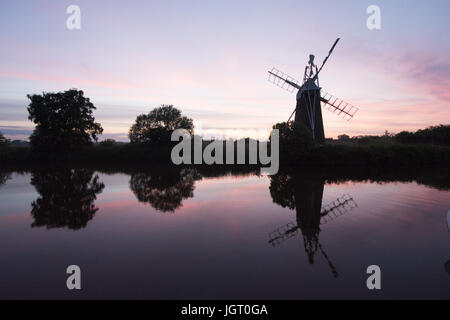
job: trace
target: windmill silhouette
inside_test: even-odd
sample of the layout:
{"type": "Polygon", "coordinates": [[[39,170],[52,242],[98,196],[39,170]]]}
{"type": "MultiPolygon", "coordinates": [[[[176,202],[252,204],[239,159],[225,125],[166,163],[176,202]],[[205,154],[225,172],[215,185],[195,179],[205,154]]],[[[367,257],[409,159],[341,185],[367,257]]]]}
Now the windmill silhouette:
{"type": "Polygon", "coordinates": [[[325,108],[349,121],[359,109],[350,104],[323,91],[319,84],[319,80],[318,76],[334,49],[340,39],[338,38],[331,48],[327,56],[324,60],[319,68],[314,62],[315,56],[311,54],[307,65],[304,72],[303,83],[300,85],[298,80],[274,68],[269,72],[269,81],[292,93],[297,88],[297,100],[296,107],[287,121],[289,122],[295,112],[295,122],[303,124],[311,131],[314,141],[319,144],[323,144],[325,140],[323,120],[321,109],[321,105],[325,108]]]}

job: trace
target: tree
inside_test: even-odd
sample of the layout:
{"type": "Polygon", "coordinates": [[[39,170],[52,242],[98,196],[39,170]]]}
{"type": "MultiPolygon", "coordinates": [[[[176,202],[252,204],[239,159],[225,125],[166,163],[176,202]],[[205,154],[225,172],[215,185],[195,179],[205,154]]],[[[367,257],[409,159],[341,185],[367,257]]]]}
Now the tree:
{"type": "Polygon", "coordinates": [[[391,133],[387,130],[385,130],[383,137],[386,138],[391,138],[395,136],[395,134],[391,133]]]}
{"type": "Polygon", "coordinates": [[[0,131],[0,146],[4,146],[8,144],[9,144],[10,140],[9,142],[9,139],[5,138],[3,134],[0,131]]]}
{"type": "Polygon", "coordinates": [[[450,145],[450,125],[444,125],[440,124],[442,125],[428,127],[428,128],[418,130],[414,132],[403,131],[394,136],[396,140],[402,143],[430,143],[446,145],[450,145]]]}
{"type": "Polygon", "coordinates": [[[35,129],[30,137],[30,141],[33,148],[39,151],[56,153],[69,151],[92,144],[93,140],[97,141],[98,135],[102,134],[103,130],[100,123],[96,123],[92,113],[96,108],[84,94],[81,90],[72,89],[64,92],[52,93],[44,93],[41,95],[26,95],[31,101],[27,109],[29,113],[29,120],[33,121],[36,125],[35,129]]]}
{"type": "Polygon", "coordinates": [[[106,139],[102,141],[99,144],[102,146],[107,147],[111,147],[115,145],[116,145],[116,141],[113,139],[106,139]]]}
{"type": "Polygon", "coordinates": [[[152,111],[147,114],[142,114],[137,117],[135,122],[129,131],[129,138],[132,143],[141,143],[154,144],[167,143],[171,141],[170,137],[173,131],[177,129],[186,129],[193,135],[193,120],[184,116],[181,116],[181,111],[175,108],[171,105],[161,105],[161,107],[153,109],[152,111]]]}
{"type": "Polygon", "coordinates": [[[273,126],[273,129],[278,129],[280,136],[280,157],[282,161],[290,161],[294,162],[300,158],[306,153],[308,153],[314,145],[314,142],[311,131],[305,126],[303,124],[292,121],[286,122],[278,123],[273,126]]]}
{"type": "Polygon", "coordinates": [[[406,131],[402,131],[396,135],[395,138],[397,140],[402,143],[410,143],[414,142],[414,133],[406,131]]]}
{"type": "Polygon", "coordinates": [[[350,137],[346,134],[341,134],[343,135],[339,135],[338,138],[339,141],[349,141],[350,139],[350,137]]]}

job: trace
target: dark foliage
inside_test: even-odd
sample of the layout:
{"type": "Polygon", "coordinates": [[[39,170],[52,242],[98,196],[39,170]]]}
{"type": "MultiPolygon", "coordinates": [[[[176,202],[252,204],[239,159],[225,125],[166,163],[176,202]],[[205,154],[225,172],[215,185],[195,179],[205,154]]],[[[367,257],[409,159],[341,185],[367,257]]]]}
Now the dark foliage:
{"type": "Polygon", "coordinates": [[[116,145],[116,141],[113,139],[106,139],[102,141],[99,144],[104,147],[111,147],[115,145],[116,145]]]}
{"type": "Polygon", "coordinates": [[[303,125],[299,123],[292,121],[286,122],[278,123],[273,126],[273,129],[278,129],[280,141],[279,140],[280,154],[280,161],[296,161],[301,158],[305,156],[313,147],[314,143],[311,132],[303,125]]]}
{"type": "Polygon", "coordinates": [[[4,172],[0,171],[0,187],[4,184],[5,184],[7,180],[11,179],[11,174],[8,172],[4,172]]]}
{"type": "Polygon", "coordinates": [[[148,144],[160,145],[163,144],[171,144],[171,134],[176,129],[184,129],[188,130],[190,134],[193,134],[193,120],[181,115],[181,111],[175,108],[171,105],[163,105],[160,107],[154,109],[147,114],[142,114],[137,117],[135,122],[129,131],[129,138],[131,143],[148,144]]]}
{"type": "Polygon", "coordinates": [[[67,228],[75,230],[84,228],[98,210],[94,204],[96,197],[104,188],[104,184],[100,182],[98,175],[94,175],[94,171],[87,169],[74,169],[65,168],[58,170],[38,170],[32,173],[31,183],[36,189],[40,196],[37,200],[33,201],[31,205],[32,207],[31,214],[34,219],[32,227],[63,228],[67,228]]]}
{"type": "Polygon", "coordinates": [[[350,137],[348,135],[344,134],[340,135],[338,137],[339,142],[340,141],[350,141],[350,137]]]}
{"type": "Polygon", "coordinates": [[[432,126],[425,129],[422,129],[415,132],[411,132],[403,131],[396,135],[395,138],[398,141],[402,143],[408,143],[412,144],[423,143],[429,143],[440,144],[450,146],[450,125],[442,125],[442,124],[438,126],[432,126]]]}
{"type": "Polygon", "coordinates": [[[273,202],[283,207],[284,208],[295,209],[296,203],[293,191],[295,187],[294,182],[290,175],[282,173],[277,174],[270,177],[270,184],[269,189],[273,202]]]}
{"type": "Polygon", "coordinates": [[[0,131],[0,147],[2,147],[6,146],[10,143],[9,139],[5,138],[3,134],[0,131]]]}
{"type": "Polygon", "coordinates": [[[148,203],[157,210],[163,212],[173,212],[182,205],[182,200],[193,197],[194,186],[195,180],[202,178],[195,169],[187,168],[168,168],[165,170],[157,170],[140,172],[132,174],[130,180],[130,188],[140,202],[148,203]]]}
{"type": "Polygon", "coordinates": [[[27,109],[29,113],[29,120],[33,121],[36,125],[35,129],[30,138],[31,145],[35,151],[42,153],[63,153],[74,150],[84,146],[90,145],[103,131],[102,126],[94,121],[93,112],[96,108],[90,101],[89,98],[84,97],[84,92],[72,89],[64,92],[54,93],[44,93],[41,95],[29,95],[27,96],[31,101],[27,109]]]}

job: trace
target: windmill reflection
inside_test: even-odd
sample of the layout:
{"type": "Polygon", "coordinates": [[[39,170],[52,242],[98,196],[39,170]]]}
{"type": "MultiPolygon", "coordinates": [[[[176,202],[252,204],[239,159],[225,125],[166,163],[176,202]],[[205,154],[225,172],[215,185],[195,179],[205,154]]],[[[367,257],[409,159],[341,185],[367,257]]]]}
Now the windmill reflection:
{"type": "Polygon", "coordinates": [[[94,175],[94,171],[87,169],[67,169],[63,169],[48,171],[38,171],[32,172],[31,184],[35,187],[40,197],[31,203],[31,214],[34,219],[32,227],[62,228],[66,228],[74,230],[85,228],[87,224],[98,210],[94,204],[97,194],[101,193],[104,188],[104,184],[100,182],[98,175],[94,175]]]}
{"type": "Polygon", "coordinates": [[[344,214],[357,206],[350,195],[345,195],[322,207],[322,201],[325,179],[321,177],[306,177],[295,174],[280,174],[271,177],[270,191],[273,201],[281,206],[296,210],[296,223],[292,222],[275,230],[269,234],[269,243],[273,246],[277,246],[288,239],[296,236],[300,231],[303,237],[305,251],[307,255],[310,264],[314,264],[314,260],[317,250],[323,255],[327,262],[334,277],[338,277],[338,272],[323,248],[319,240],[320,226],[344,214]]]}
{"type": "Polygon", "coordinates": [[[132,173],[129,184],[132,191],[140,202],[147,203],[160,212],[170,213],[181,207],[183,199],[192,198],[195,187],[195,181],[201,179],[201,175],[193,168],[166,168],[163,170],[151,170],[143,172],[132,173]]]}

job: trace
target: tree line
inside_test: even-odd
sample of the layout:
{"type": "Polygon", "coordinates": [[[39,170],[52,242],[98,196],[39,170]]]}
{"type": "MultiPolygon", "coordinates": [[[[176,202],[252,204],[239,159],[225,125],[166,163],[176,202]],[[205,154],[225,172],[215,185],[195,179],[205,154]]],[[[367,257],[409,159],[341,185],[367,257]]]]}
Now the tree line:
{"type": "MultiPolygon", "coordinates": [[[[33,150],[39,153],[49,153],[58,154],[70,152],[93,144],[103,132],[103,126],[95,120],[93,113],[96,108],[88,97],[84,97],[84,92],[76,89],[71,89],[63,92],[26,95],[30,101],[28,108],[29,120],[35,124],[35,128],[30,137],[30,143],[33,150]]],[[[173,130],[181,128],[185,129],[192,133],[194,128],[192,119],[181,115],[181,111],[170,105],[163,105],[145,114],[139,115],[129,130],[129,140],[134,144],[158,145],[170,141],[170,137],[173,130]]],[[[105,146],[115,145],[114,139],[105,139],[101,144],[105,146]]],[[[1,134],[0,142],[5,144],[9,142],[1,134]]]]}
{"type": "MultiPolygon", "coordinates": [[[[29,139],[33,154],[67,154],[89,146],[98,141],[99,136],[104,132],[101,124],[95,121],[94,112],[96,108],[82,90],[71,89],[63,92],[27,95],[30,102],[27,108],[29,120],[35,124],[35,128],[29,139]]],[[[139,114],[127,133],[132,146],[153,146],[164,152],[171,146],[171,134],[176,129],[186,129],[190,134],[194,134],[193,120],[182,115],[181,111],[171,105],[162,105],[146,114],[139,114]]],[[[333,142],[344,143],[370,144],[375,143],[397,142],[403,144],[433,144],[450,145],[450,125],[440,125],[413,132],[403,131],[395,135],[388,132],[381,136],[360,136],[351,138],[347,135],[340,135],[337,140],[328,139],[328,144],[333,142]]],[[[288,158],[303,156],[315,148],[311,133],[299,124],[292,122],[276,123],[272,128],[280,130],[280,152],[288,158]]],[[[113,146],[117,143],[112,138],[101,141],[100,145],[107,147],[113,146]]],[[[0,150],[8,145],[9,141],[0,132],[0,150]]]]}
{"type": "Polygon", "coordinates": [[[386,130],[384,134],[379,136],[357,136],[351,137],[345,134],[339,135],[337,141],[344,143],[352,143],[350,142],[359,143],[393,143],[395,142],[405,144],[427,144],[450,145],[450,125],[442,125],[432,126],[427,128],[418,130],[414,132],[405,131],[395,134],[391,133],[386,130]]]}

